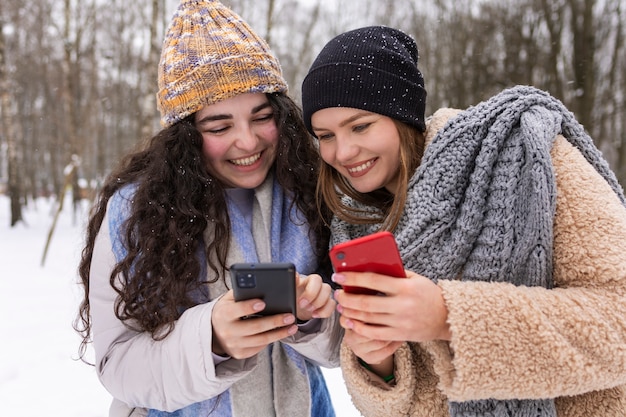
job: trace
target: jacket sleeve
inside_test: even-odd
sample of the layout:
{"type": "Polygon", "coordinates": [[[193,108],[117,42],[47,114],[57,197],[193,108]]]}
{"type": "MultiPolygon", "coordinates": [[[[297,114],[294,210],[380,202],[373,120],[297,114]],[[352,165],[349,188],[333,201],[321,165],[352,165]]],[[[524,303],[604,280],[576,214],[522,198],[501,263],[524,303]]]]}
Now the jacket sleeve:
{"type": "Polygon", "coordinates": [[[339,367],[339,350],[343,334],[343,330],[339,324],[338,312],[334,312],[330,318],[326,319],[320,319],[320,325],[319,330],[309,333],[300,331],[293,335],[281,341],[290,346],[300,354],[316,365],[328,368],[339,367]]]}
{"type": "Polygon", "coordinates": [[[110,241],[108,214],[104,220],[96,240],[91,268],[89,295],[93,325],[93,337],[97,374],[105,388],[117,399],[133,407],[142,407],[173,411],[193,403],[218,395],[243,376],[255,365],[255,359],[240,360],[230,359],[217,365],[213,363],[212,344],[211,315],[215,301],[189,308],[178,320],[172,333],[160,341],[154,341],[149,333],[131,331],[114,315],[114,306],[117,294],[109,284],[109,277],[116,262],[110,241]]]}
{"type": "Polygon", "coordinates": [[[450,343],[432,342],[427,345],[435,360],[435,369],[440,378],[440,388],[451,400],[462,401],[477,399],[551,398],[576,395],[626,384],[626,244],[626,210],[610,187],[577,150],[562,137],[558,137],[552,151],[557,183],[557,206],[554,227],[554,274],[555,288],[519,287],[504,283],[464,282],[449,280],[439,282],[448,309],[452,338],[450,343]]]}
{"type": "Polygon", "coordinates": [[[395,384],[391,385],[375,374],[368,371],[359,364],[357,357],[347,345],[343,344],[341,348],[341,367],[348,392],[355,406],[365,417],[396,416],[429,417],[447,415],[447,401],[437,387],[437,378],[432,369],[433,363],[428,353],[417,344],[405,343],[394,353],[394,368],[395,384]]]}

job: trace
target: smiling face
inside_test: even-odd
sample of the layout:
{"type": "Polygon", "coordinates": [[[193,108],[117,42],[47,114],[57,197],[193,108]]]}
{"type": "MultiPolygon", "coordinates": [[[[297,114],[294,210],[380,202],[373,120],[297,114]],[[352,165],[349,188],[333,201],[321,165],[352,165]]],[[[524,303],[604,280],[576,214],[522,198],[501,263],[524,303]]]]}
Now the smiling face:
{"type": "Polygon", "coordinates": [[[311,118],[312,129],[319,140],[319,148],[322,159],[347,179],[355,190],[362,193],[370,192],[380,188],[385,188],[393,194],[399,177],[400,161],[400,137],[397,129],[392,119],[382,115],[352,108],[336,107],[338,108],[325,108],[314,113],[311,118]]]}
{"type": "Polygon", "coordinates": [[[222,182],[228,187],[249,189],[257,187],[264,181],[275,159],[278,140],[278,130],[275,123],[273,110],[265,94],[259,93],[247,93],[204,107],[195,114],[195,125],[202,135],[203,139],[203,152],[209,172],[222,182]]]}

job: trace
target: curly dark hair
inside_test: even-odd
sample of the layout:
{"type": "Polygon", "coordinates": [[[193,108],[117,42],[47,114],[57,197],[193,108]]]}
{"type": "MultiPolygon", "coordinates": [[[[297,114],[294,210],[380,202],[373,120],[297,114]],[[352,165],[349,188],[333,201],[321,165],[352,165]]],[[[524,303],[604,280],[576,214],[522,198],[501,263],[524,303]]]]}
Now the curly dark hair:
{"type": "MultiPolygon", "coordinates": [[[[108,280],[119,296],[114,307],[117,318],[134,330],[150,332],[155,340],[163,339],[171,332],[182,311],[199,303],[193,293],[207,283],[201,276],[202,266],[196,252],[204,245],[209,268],[215,272],[216,280],[224,277],[225,265],[231,230],[223,185],[208,173],[202,153],[202,136],[195,126],[192,115],[184,120],[159,132],[142,148],[126,156],[108,177],[91,211],[86,232],[86,240],[78,270],[84,294],[73,328],[82,336],[78,354],[83,361],[92,333],[89,298],[89,280],[95,240],[104,218],[109,200],[118,190],[129,184],[136,184],[130,216],[124,225],[125,236],[121,236],[128,251],[127,256],[116,264],[108,280]],[[210,221],[214,231],[214,239],[204,243],[203,234],[210,221]]],[[[307,219],[318,259],[325,272],[329,272],[327,253],[329,238],[330,211],[316,202],[315,190],[320,160],[314,139],[309,134],[302,120],[300,107],[286,94],[276,93],[267,95],[273,109],[279,136],[274,172],[278,183],[293,196],[293,202],[307,219]]]]}

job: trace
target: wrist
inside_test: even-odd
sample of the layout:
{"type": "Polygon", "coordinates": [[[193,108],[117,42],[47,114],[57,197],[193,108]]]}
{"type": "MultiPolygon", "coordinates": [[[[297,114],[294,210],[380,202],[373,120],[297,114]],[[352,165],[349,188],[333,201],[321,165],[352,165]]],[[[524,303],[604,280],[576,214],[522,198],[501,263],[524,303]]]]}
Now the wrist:
{"type": "Polygon", "coordinates": [[[448,314],[449,314],[442,288],[438,286],[439,292],[439,326],[439,330],[436,339],[446,341],[451,341],[451,333],[450,326],[448,322],[448,314]]]}
{"type": "Polygon", "coordinates": [[[366,362],[361,358],[357,357],[357,359],[360,365],[367,370],[375,374],[384,380],[384,381],[389,384],[395,381],[395,375],[393,369],[393,360],[391,363],[391,368],[389,371],[389,366],[371,365],[366,362]]]}

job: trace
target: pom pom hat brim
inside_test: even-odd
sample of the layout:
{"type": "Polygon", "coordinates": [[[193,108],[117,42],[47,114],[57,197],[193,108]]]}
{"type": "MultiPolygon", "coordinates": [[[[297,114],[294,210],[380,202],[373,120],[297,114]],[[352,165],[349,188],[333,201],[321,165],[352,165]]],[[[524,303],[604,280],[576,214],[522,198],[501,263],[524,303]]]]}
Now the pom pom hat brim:
{"type": "Polygon", "coordinates": [[[158,73],[159,90],[157,94],[157,103],[161,116],[161,126],[168,127],[206,106],[245,93],[266,93],[287,92],[287,84],[282,75],[280,64],[265,41],[238,15],[217,1],[205,0],[182,0],[169,25],[164,39],[158,73]]]}
{"type": "Polygon", "coordinates": [[[330,40],[316,58],[302,84],[302,104],[305,124],[312,133],[311,117],[316,111],[331,107],[350,107],[378,113],[414,126],[423,131],[425,130],[425,106],[426,92],[422,75],[417,67],[418,51],[415,42],[410,36],[399,30],[383,26],[370,26],[346,32],[330,40]]]}

